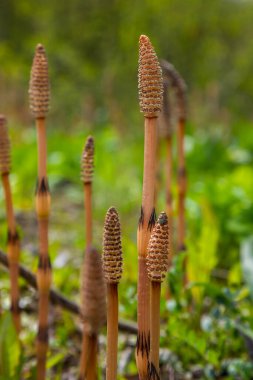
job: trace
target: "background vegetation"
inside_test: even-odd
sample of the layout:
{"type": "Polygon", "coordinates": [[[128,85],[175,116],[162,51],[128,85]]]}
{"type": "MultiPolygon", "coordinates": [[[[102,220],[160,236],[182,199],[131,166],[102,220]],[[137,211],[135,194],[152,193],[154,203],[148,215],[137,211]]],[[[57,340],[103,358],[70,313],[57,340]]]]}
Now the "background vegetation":
{"type": "MultiPolygon", "coordinates": [[[[88,134],[94,134],[96,147],[96,163],[94,189],[95,237],[97,246],[101,247],[103,221],[106,210],[113,204],[120,212],[123,234],[123,249],[125,258],[124,279],[120,289],[121,317],[136,320],[136,230],[141,200],[143,148],[143,119],[139,112],[137,93],[138,38],[140,34],[147,34],[151,39],[159,56],[172,62],[185,79],[188,87],[188,115],[186,150],[188,178],[187,211],[187,251],[191,284],[185,292],[179,283],[182,273],[180,257],[174,260],[169,279],[172,295],[169,302],[163,302],[162,309],[163,315],[162,358],[165,370],[172,365],[178,377],[201,368],[203,378],[248,379],[252,379],[253,367],[253,322],[252,318],[253,276],[252,232],[253,226],[253,120],[252,106],[253,90],[252,1],[220,0],[205,1],[201,0],[148,0],[144,2],[88,0],[73,0],[69,2],[49,1],[9,0],[1,2],[0,23],[0,96],[1,112],[8,117],[13,149],[13,170],[11,178],[17,214],[23,237],[22,262],[35,272],[37,264],[37,233],[34,206],[34,191],[36,179],[36,132],[29,112],[27,91],[31,64],[35,46],[39,41],[45,45],[49,61],[52,98],[50,115],[48,119],[48,169],[52,195],[52,208],[50,242],[54,274],[54,285],[70,298],[79,302],[79,271],[85,247],[82,186],[79,179],[81,150],[88,134]]],[[[35,363],[33,344],[36,333],[36,295],[23,283],[22,307],[31,312],[23,315],[24,330],[22,334],[25,350],[21,350],[12,328],[8,310],[9,278],[1,267],[0,286],[3,313],[0,324],[0,379],[20,379],[19,371],[21,367],[24,379],[33,379],[35,363]]],[[[51,350],[49,364],[53,379],[75,378],[80,342],[78,323],[69,313],[56,309],[51,309],[51,350]]],[[[133,337],[122,336],[120,344],[120,373],[136,373],[133,355],[129,363],[123,360],[134,343],[133,337]]],[[[6,229],[3,196],[1,192],[0,229],[1,248],[5,249],[6,229]]],[[[162,165],[164,159],[162,154],[161,169],[161,190],[158,200],[158,211],[164,209],[164,199],[162,165]]],[[[102,359],[105,341],[102,336],[102,359]]],[[[176,187],[174,186],[174,197],[176,209],[176,187]]]]}

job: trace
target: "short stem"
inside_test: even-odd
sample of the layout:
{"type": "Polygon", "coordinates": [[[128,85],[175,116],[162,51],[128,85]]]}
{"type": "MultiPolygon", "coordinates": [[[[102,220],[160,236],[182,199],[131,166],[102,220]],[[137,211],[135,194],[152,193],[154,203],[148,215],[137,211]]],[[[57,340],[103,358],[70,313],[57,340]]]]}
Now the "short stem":
{"type": "Polygon", "coordinates": [[[46,135],[45,118],[40,118],[36,119],[37,134],[38,148],[38,175],[40,180],[44,177],[46,177],[46,162],[47,162],[46,158],[47,152],[46,135]]]}
{"type": "Polygon", "coordinates": [[[85,221],[86,239],[86,245],[87,247],[91,245],[92,241],[92,183],[86,183],[88,184],[84,184],[84,194],[85,214],[85,221]]]}
{"type": "Polygon", "coordinates": [[[153,364],[155,368],[157,373],[159,374],[159,356],[160,334],[160,298],[161,286],[160,282],[153,282],[152,280],[151,285],[151,292],[150,315],[151,324],[150,339],[150,363],[152,363],[153,364]]]}
{"type": "Polygon", "coordinates": [[[118,284],[107,284],[107,349],[106,372],[106,380],[117,380],[117,362],[118,340],[118,284]]]}
{"type": "Polygon", "coordinates": [[[2,174],[2,180],[5,197],[6,211],[7,220],[8,226],[9,231],[14,234],[16,232],[16,228],[15,217],[14,215],[12,198],[10,183],[9,180],[9,174],[2,174]]]}

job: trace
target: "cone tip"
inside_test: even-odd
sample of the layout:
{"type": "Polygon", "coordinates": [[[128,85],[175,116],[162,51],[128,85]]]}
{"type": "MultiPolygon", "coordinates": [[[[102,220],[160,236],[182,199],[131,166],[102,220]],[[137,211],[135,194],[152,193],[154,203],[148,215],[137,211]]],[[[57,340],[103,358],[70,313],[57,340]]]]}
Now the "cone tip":
{"type": "Polygon", "coordinates": [[[117,214],[118,216],[118,213],[115,207],[113,206],[112,206],[108,209],[107,214],[110,215],[117,214]]]}
{"type": "Polygon", "coordinates": [[[158,218],[157,222],[161,225],[166,225],[168,222],[168,218],[166,212],[161,212],[158,218]]]}
{"type": "Polygon", "coordinates": [[[148,42],[150,42],[149,38],[145,35],[140,35],[139,39],[139,43],[142,44],[148,42]]]}

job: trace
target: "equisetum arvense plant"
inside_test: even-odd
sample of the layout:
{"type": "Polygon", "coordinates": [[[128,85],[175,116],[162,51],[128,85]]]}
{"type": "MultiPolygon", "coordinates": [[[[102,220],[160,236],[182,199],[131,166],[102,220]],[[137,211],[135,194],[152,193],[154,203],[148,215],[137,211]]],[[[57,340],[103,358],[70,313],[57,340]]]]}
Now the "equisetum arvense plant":
{"type": "Polygon", "coordinates": [[[162,212],[159,216],[151,235],[151,237],[148,245],[147,262],[147,269],[150,282],[150,352],[148,369],[149,374],[148,378],[152,380],[160,379],[159,368],[159,351],[160,329],[160,305],[161,283],[165,278],[168,270],[169,262],[168,254],[169,242],[169,236],[168,219],[166,213],[162,212]]]}
{"type": "Polygon", "coordinates": [[[38,176],[36,192],[36,212],[38,221],[39,235],[39,261],[37,275],[37,283],[39,294],[39,317],[37,341],[37,380],[44,380],[46,377],[46,359],[48,347],[48,323],[49,293],[51,282],[51,267],[48,249],[48,228],[50,208],[50,196],[47,176],[46,161],[47,152],[46,143],[46,130],[45,121],[49,106],[49,87],[48,64],[44,47],[39,43],[36,48],[31,71],[29,92],[30,100],[30,108],[35,119],[36,123],[38,146],[38,176]]]}
{"type": "Polygon", "coordinates": [[[104,276],[102,268],[102,263],[101,256],[96,249],[90,246],[86,249],[82,275],[81,302],[83,325],[82,353],[81,355],[79,375],[79,380],[96,380],[98,377],[97,359],[98,347],[98,336],[100,327],[105,323],[106,318],[105,287],[104,276]]]}
{"type": "Polygon", "coordinates": [[[19,303],[20,291],[18,282],[19,272],[20,242],[14,213],[11,188],[9,179],[9,175],[11,168],[11,151],[10,142],[6,120],[4,116],[0,114],[0,169],[3,188],[5,199],[8,232],[7,239],[7,249],[10,278],[10,289],[11,309],[13,320],[17,333],[19,333],[21,328],[20,313],[19,303]]]}
{"type": "Polygon", "coordinates": [[[165,171],[166,187],[165,191],[166,199],[166,211],[168,218],[168,222],[171,233],[171,238],[169,244],[170,258],[172,257],[173,249],[173,197],[172,193],[173,173],[173,135],[174,131],[173,122],[173,105],[171,101],[170,87],[170,83],[163,71],[163,108],[158,120],[159,131],[160,141],[164,139],[166,152],[165,163],[165,171]]]}
{"type": "Polygon", "coordinates": [[[145,35],[141,35],[139,41],[139,58],[138,81],[140,110],[143,114],[145,119],[144,160],[143,183],[141,214],[139,222],[137,237],[138,253],[138,312],[137,317],[138,327],[138,331],[136,351],[136,361],[140,379],[146,379],[147,373],[150,343],[150,307],[149,309],[150,299],[149,284],[146,265],[147,247],[151,232],[155,223],[155,210],[154,206],[155,190],[156,160],[157,130],[157,119],[162,107],[162,95],[163,89],[162,78],[162,74],[158,59],[149,38],[145,35]]]}
{"type": "MultiPolygon", "coordinates": [[[[173,65],[163,60],[161,62],[161,66],[165,77],[169,79],[172,87],[175,93],[176,100],[177,114],[177,145],[178,177],[177,181],[178,185],[178,213],[177,236],[177,251],[181,252],[186,250],[185,239],[186,234],[185,231],[185,201],[187,186],[187,182],[185,162],[184,137],[185,135],[186,111],[186,87],[185,83],[183,79],[173,65]]],[[[184,280],[185,286],[187,283],[186,258],[184,264],[184,280]]]]}
{"type": "Polygon", "coordinates": [[[85,224],[86,246],[86,251],[84,260],[81,280],[82,284],[81,302],[82,306],[83,324],[82,352],[80,362],[79,379],[93,380],[97,379],[98,335],[100,326],[105,322],[105,286],[101,259],[99,254],[92,246],[92,187],[94,167],[94,140],[90,135],[87,139],[83,150],[81,162],[81,179],[84,185],[85,224]]]}
{"type": "Polygon", "coordinates": [[[89,136],[86,141],[83,151],[81,162],[81,179],[83,183],[84,187],[84,195],[85,217],[85,226],[86,244],[87,248],[92,242],[92,186],[94,166],[94,141],[92,136],[89,136]]]}
{"type": "Polygon", "coordinates": [[[118,214],[115,208],[111,207],[107,212],[104,225],[103,244],[103,268],[105,279],[107,286],[107,342],[106,365],[106,380],[117,380],[117,363],[118,341],[118,284],[122,275],[122,256],[121,233],[120,223],[118,214]]]}

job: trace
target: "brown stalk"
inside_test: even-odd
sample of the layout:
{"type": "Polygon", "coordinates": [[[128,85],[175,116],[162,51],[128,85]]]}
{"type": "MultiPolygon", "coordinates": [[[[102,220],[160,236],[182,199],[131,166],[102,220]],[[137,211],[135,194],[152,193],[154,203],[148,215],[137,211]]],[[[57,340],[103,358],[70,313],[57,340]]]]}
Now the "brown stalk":
{"type": "Polygon", "coordinates": [[[82,287],[82,304],[83,312],[86,317],[83,322],[83,334],[82,351],[80,361],[79,379],[93,380],[97,379],[98,341],[98,332],[100,325],[102,325],[105,319],[105,291],[100,256],[95,250],[91,248],[92,240],[92,186],[94,166],[94,142],[93,137],[89,136],[86,141],[83,151],[81,162],[81,179],[84,185],[85,224],[86,244],[86,253],[83,266],[82,287]],[[95,326],[97,318],[100,321],[99,326],[95,326]]]}
{"type": "Polygon", "coordinates": [[[139,42],[139,60],[138,81],[140,109],[143,113],[145,118],[144,159],[142,204],[137,236],[138,254],[138,312],[137,316],[138,330],[136,352],[136,361],[140,379],[146,379],[149,353],[150,342],[149,291],[149,285],[146,264],[147,247],[151,232],[155,222],[155,210],[154,206],[155,194],[156,154],[157,128],[157,118],[162,108],[162,75],[160,66],[154,49],[148,37],[141,35],[139,42]]]}
{"type": "Polygon", "coordinates": [[[151,293],[150,306],[150,319],[151,323],[150,336],[150,343],[149,372],[148,378],[152,380],[160,379],[159,370],[159,351],[160,329],[160,305],[161,283],[166,276],[169,263],[168,255],[169,241],[169,236],[168,219],[166,213],[162,212],[160,215],[152,232],[148,247],[147,264],[147,269],[150,282],[151,293]]]}
{"type": "Polygon", "coordinates": [[[104,325],[106,317],[105,314],[105,286],[103,274],[101,256],[95,249],[89,246],[86,250],[82,274],[82,280],[81,303],[82,311],[83,331],[82,350],[80,362],[79,379],[82,380],[84,379],[93,380],[97,379],[97,363],[98,341],[98,337],[99,329],[104,325]]]}
{"type": "Polygon", "coordinates": [[[86,241],[87,248],[92,242],[92,185],[94,165],[94,141],[92,136],[89,136],[86,141],[83,151],[81,163],[81,179],[84,185],[84,193],[85,217],[86,241]]]}
{"type": "Polygon", "coordinates": [[[181,76],[176,70],[173,65],[162,59],[161,66],[163,71],[164,77],[170,81],[171,85],[174,90],[177,102],[177,117],[178,121],[177,134],[178,156],[178,245],[178,251],[181,251],[185,250],[185,209],[186,181],[186,170],[185,165],[184,144],[185,126],[186,116],[186,100],[185,96],[186,90],[186,86],[181,76]]]}
{"type": "Polygon", "coordinates": [[[117,362],[118,340],[118,284],[122,275],[122,257],[121,234],[120,223],[118,214],[115,208],[111,207],[107,212],[104,225],[103,246],[103,267],[105,279],[107,286],[107,344],[106,367],[106,380],[117,380],[117,362]]]}
{"type": "Polygon", "coordinates": [[[20,242],[17,230],[13,207],[11,188],[9,178],[11,164],[10,149],[10,143],[5,116],[0,115],[0,169],[5,199],[7,223],[8,227],[7,249],[10,272],[10,287],[11,309],[13,320],[17,333],[19,333],[21,328],[20,313],[19,303],[20,293],[18,281],[19,272],[20,242]]]}
{"type": "MultiPolygon", "coordinates": [[[[185,200],[187,188],[187,179],[185,163],[184,142],[185,131],[186,113],[186,86],[182,78],[173,65],[163,60],[161,64],[163,71],[165,77],[169,79],[173,88],[174,89],[177,101],[177,117],[178,121],[177,130],[177,140],[178,162],[178,229],[177,248],[178,252],[184,251],[186,250],[185,239],[185,200]]],[[[187,285],[188,281],[186,271],[187,264],[185,258],[184,263],[184,284],[187,285]]]]}
{"type": "Polygon", "coordinates": [[[50,259],[48,251],[48,227],[50,208],[50,196],[47,177],[46,162],[47,149],[46,148],[46,132],[45,121],[49,105],[49,90],[48,65],[44,47],[39,43],[36,48],[31,71],[29,91],[30,101],[30,106],[32,113],[36,120],[36,124],[38,144],[38,180],[36,192],[36,210],[38,222],[39,234],[39,262],[37,276],[37,282],[39,293],[39,316],[37,342],[37,380],[44,380],[46,377],[46,359],[48,347],[48,319],[49,297],[51,282],[51,268],[50,259]]]}
{"type": "MultiPolygon", "coordinates": [[[[159,132],[160,136],[165,140],[166,148],[165,168],[166,178],[166,210],[168,217],[169,228],[172,235],[173,229],[173,208],[172,185],[173,161],[172,148],[173,138],[173,134],[174,130],[172,122],[172,107],[169,90],[170,88],[170,82],[163,72],[163,87],[164,91],[163,102],[163,107],[162,112],[159,118],[159,132]]],[[[170,259],[173,254],[173,239],[171,237],[169,251],[170,249],[170,259]]]]}

